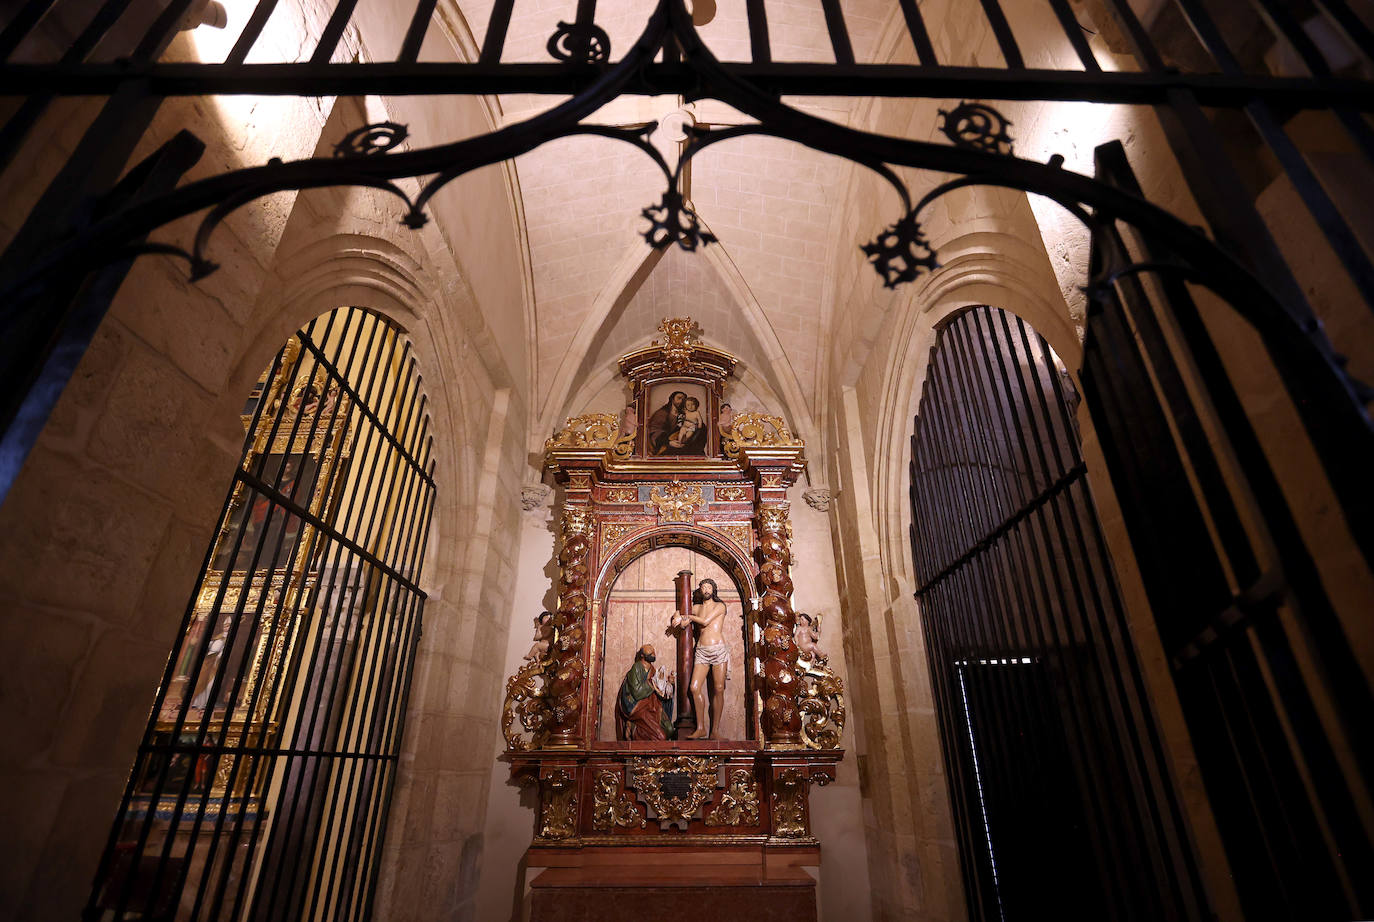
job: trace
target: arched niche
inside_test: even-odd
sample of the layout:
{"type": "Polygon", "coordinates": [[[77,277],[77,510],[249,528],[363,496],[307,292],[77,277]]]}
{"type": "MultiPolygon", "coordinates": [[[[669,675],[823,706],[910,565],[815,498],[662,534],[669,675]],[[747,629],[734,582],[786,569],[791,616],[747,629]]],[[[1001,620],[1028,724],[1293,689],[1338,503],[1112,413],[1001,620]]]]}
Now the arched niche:
{"type": "MultiPolygon", "coordinates": [[[[681,524],[654,527],[629,536],[605,556],[593,584],[592,603],[594,631],[595,701],[589,711],[593,724],[587,737],[599,745],[614,744],[614,733],[603,727],[607,695],[614,695],[628,662],[606,663],[608,628],[608,603],[618,578],[635,563],[657,551],[682,547],[717,564],[734,586],[740,602],[744,645],[743,662],[732,662],[728,695],[743,694],[743,738],[753,741],[759,737],[757,691],[755,683],[754,654],[758,631],[756,620],[758,597],[753,578],[755,568],[744,551],[728,538],[710,528],[681,524]],[[742,691],[734,684],[743,682],[742,691]]],[[[658,664],[674,670],[675,642],[665,637],[654,641],[659,651],[658,664]]]]}

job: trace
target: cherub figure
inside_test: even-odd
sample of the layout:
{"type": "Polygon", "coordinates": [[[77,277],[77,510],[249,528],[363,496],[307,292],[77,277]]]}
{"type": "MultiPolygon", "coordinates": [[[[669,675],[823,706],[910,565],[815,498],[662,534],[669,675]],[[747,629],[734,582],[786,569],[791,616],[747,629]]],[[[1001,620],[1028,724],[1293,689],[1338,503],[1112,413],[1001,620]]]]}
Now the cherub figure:
{"type": "Polygon", "coordinates": [[[820,651],[817,646],[820,639],[821,623],[821,616],[798,611],[794,631],[794,641],[798,647],[799,657],[816,664],[825,664],[828,658],[826,654],[820,651]]]}
{"type": "Polygon", "coordinates": [[[618,431],[619,436],[630,436],[634,435],[637,429],[637,412],[634,404],[630,404],[625,407],[620,416],[618,431]]]}
{"type": "Polygon", "coordinates": [[[527,661],[537,661],[543,659],[547,653],[553,638],[552,613],[543,610],[535,620],[535,642],[523,659],[527,661]]]}

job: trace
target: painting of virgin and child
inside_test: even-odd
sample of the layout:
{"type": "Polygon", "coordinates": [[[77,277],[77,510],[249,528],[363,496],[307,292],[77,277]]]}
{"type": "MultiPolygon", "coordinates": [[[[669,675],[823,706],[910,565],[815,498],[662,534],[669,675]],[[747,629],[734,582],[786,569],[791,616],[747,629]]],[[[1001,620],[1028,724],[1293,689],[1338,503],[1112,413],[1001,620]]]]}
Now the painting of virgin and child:
{"type": "Polygon", "coordinates": [[[647,421],[645,441],[647,454],[651,456],[702,456],[706,454],[708,434],[706,421],[708,412],[705,389],[699,386],[670,383],[655,387],[650,394],[650,406],[654,408],[647,421]]]}

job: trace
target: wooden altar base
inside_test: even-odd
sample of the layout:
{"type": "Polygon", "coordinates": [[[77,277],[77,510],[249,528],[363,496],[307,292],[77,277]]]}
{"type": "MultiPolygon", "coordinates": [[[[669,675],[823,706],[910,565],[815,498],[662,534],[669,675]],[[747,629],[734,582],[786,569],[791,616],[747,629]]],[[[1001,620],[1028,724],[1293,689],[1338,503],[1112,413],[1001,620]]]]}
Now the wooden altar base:
{"type": "Polygon", "coordinates": [[[527,854],[527,867],[544,868],[530,883],[530,922],[642,922],[646,919],[691,922],[814,922],[817,918],[815,880],[803,867],[820,865],[818,847],[770,848],[766,846],[710,846],[629,847],[561,849],[532,847],[527,854]]]}

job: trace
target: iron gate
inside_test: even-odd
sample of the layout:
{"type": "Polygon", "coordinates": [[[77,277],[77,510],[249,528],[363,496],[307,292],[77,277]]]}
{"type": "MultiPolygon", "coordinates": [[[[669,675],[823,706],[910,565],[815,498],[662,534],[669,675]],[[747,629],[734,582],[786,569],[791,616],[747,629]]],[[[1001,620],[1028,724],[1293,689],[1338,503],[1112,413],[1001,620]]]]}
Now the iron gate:
{"type": "MultiPolygon", "coordinates": [[[[1246,916],[1251,919],[1337,920],[1369,918],[1374,912],[1374,825],[1368,813],[1374,764],[1374,696],[1270,463],[1207,329],[1206,314],[1185,284],[1166,275],[1156,287],[1130,276],[1098,291],[1088,324],[1082,380],[1086,399],[1115,487],[1246,916]]],[[[1113,230],[1095,238],[1093,261],[1118,264],[1128,248],[1151,259],[1150,243],[1113,230]]],[[[1128,190],[1139,188],[1122,152],[1114,145],[1098,151],[1098,174],[1128,190]]],[[[1357,608],[1349,614],[1366,619],[1370,611],[1357,608]]]]}
{"type": "Polygon", "coordinates": [[[245,447],[168,665],[84,915],[91,920],[366,919],[378,871],[425,594],[417,585],[435,493],[429,416],[410,342],[398,328],[370,312],[348,307],[322,315],[292,337],[275,358],[244,409],[245,447]]]}
{"type": "Polygon", "coordinates": [[[929,364],[912,443],[912,540],[920,604],[969,905],[974,918],[1004,922],[1043,918],[1160,920],[1206,918],[1205,902],[1164,762],[1088,485],[1072,412],[1073,386],[1046,342],[1021,319],[999,309],[981,306],[960,313],[941,328],[929,364]]]}

